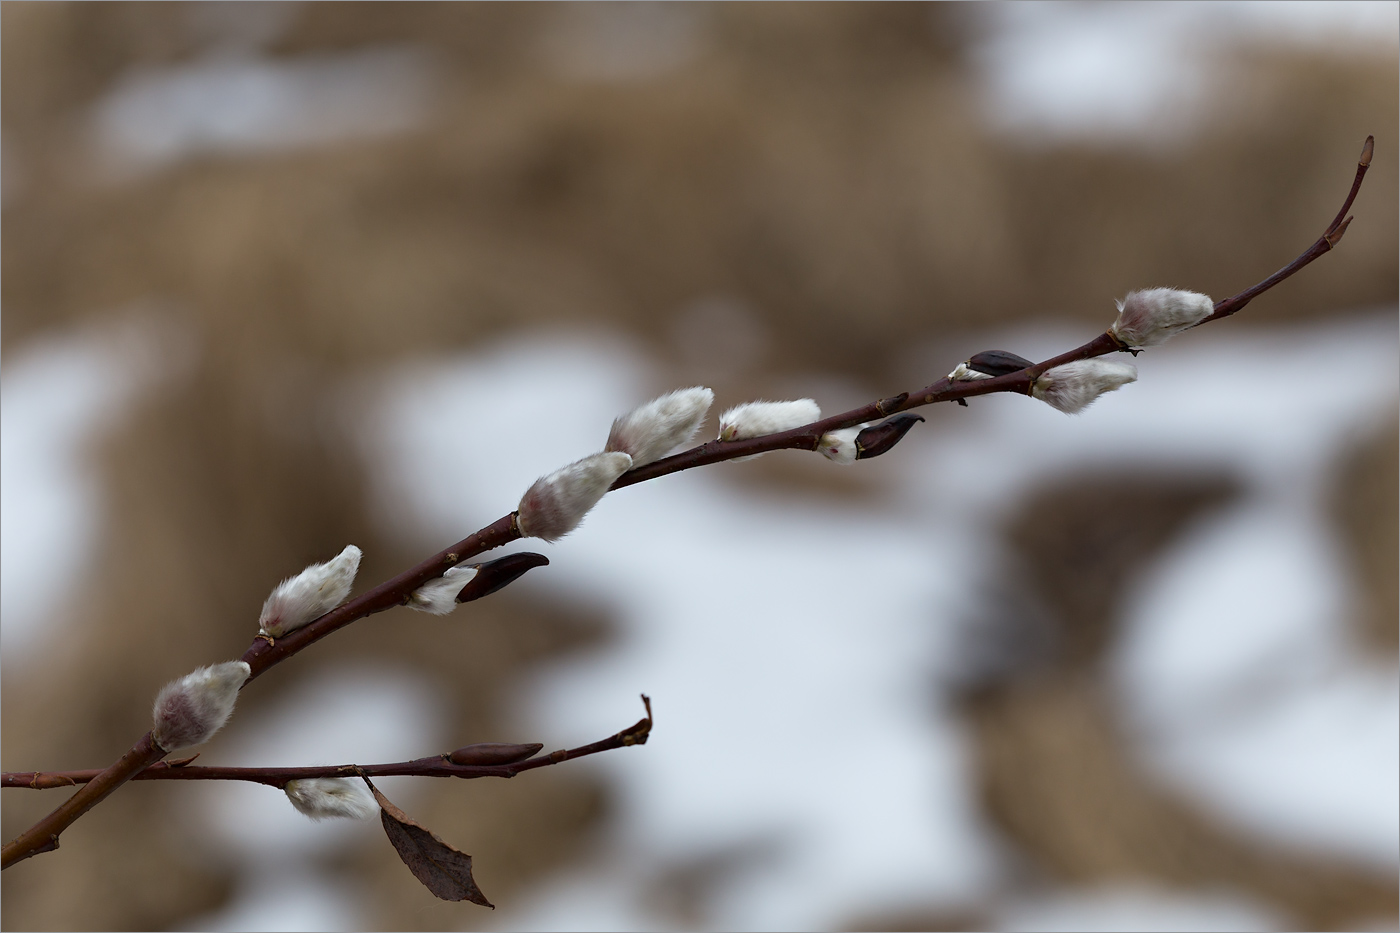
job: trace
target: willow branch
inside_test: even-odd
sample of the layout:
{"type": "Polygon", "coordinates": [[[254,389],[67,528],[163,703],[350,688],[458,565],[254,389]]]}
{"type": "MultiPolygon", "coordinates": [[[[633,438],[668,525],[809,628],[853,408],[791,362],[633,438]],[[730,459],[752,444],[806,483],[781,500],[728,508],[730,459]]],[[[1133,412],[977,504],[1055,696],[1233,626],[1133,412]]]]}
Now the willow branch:
{"type": "MultiPolygon", "coordinates": [[[[715,440],[627,472],[611,485],[615,489],[705,465],[778,449],[816,449],[823,434],[922,406],[1001,392],[1029,394],[1037,376],[1058,365],[1127,349],[1106,332],[1078,348],[1010,374],[974,381],[941,379],[917,391],[902,393],[789,431],[737,441],[715,440]]],[[[404,603],[417,588],[467,559],[522,537],[513,512],[290,634],[273,640],[258,637],[241,657],[252,668],[249,681],[289,657],[351,622],[404,603]]],[[[0,868],[7,868],[16,861],[57,847],[59,833],[121,784],[164,756],[147,735],[114,765],[99,774],[59,808],[4,847],[0,868]]],[[[1374,137],[1367,137],[1351,189],[1338,214],[1316,242],[1285,267],[1248,289],[1215,304],[1214,311],[1201,324],[1234,314],[1257,296],[1279,284],[1337,245],[1352,218],[1347,215],[1358,193],[1373,154],[1374,137]]]]}
{"type": "Polygon", "coordinates": [[[166,752],[156,745],[149,731],[126,753],[112,765],[96,774],[76,793],[44,818],[4,846],[0,859],[0,869],[8,868],[17,861],[58,848],[60,833],[77,818],[99,803],[125,782],[140,774],[145,768],[163,758],[166,752]]]}

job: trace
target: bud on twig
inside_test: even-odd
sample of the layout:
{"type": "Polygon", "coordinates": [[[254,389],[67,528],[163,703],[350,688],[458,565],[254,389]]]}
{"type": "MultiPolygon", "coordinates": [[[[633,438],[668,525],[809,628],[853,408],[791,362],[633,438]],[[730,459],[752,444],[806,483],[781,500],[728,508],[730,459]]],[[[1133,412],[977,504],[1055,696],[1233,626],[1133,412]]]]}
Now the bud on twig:
{"type": "Polygon", "coordinates": [[[308,778],[289,781],[283,788],[293,807],[310,818],[318,820],[332,818],[367,819],[376,813],[378,805],[362,787],[357,779],[343,778],[308,778]]]}
{"type": "Polygon", "coordinates": [[[1128,383],[1136,381],[1137,371],[1133,365],[1094,359],[1088,359],[1067,363],[1047,371],[1038,378],[1032,388],[1032,395],[1066,414],[1076,413],[1084,409],[1101,395],[1128,383]]]}
{"type": "Polygon", "coordinates": [[[239,690],[251,673],[251,667],[244,661],[231,661],[198,669],[182,678],[166,685],[158,694],[153,707],[153,738],[159,747],[168,752],[205,742],[225,724],[232,713],[239,690]]]}
{"type": "Polygon", "coordinates": [[[509,585],[535,567],[548,565],[550,561],[542,555],[532,552],[521,552],[476,565],[478,573],[457,593],[456,600],[461,604],[485,597],[509,585]]]}
{"type": "Polygon", "coordinates": [[[554,541],[575,529],[587,513],[602,497],[614,481],[632,466],[632,458],[625,452],[602,452],[586,457],[537,480],[522,497],[517,512],[517,525],[522,536],[554,541]]]}
{"type": "Polygon", "coordinates": [[[991,378],[1016,372],[1034,365],[1031,361],[1008,351],[995,350],[979,352],[957,366],[947,377],[951,381],[970,381],[991,378]]]}
{"type": "Polygon", "coordinates": [[[859,455],[855,440],[862,430],[862,425],[849,428],[842,429],[824,434],[819,440],[817,450],[828,459],[843,465],[853,464],[859,455]]]}
{"type": "Polygon", "coordinates": [[[350,544],[338,555],[328,562],[310,565],[298,575],[288,578],[278,585],[265,602],[260,618],[260,634],[272,637],[278,637],[300,628],[339,605],[348,597],[361,559],[361,550],[350,544]]]}
{"type": "Polygon", "coordinates": [[[466,584],[472,580],[478,572],[477,567],[462,565],[447,569],[443,575],[424,584],[410,596],[406,604],[409,608],[434,614],[443,615],[450,613],[458,604],[458,595],[466,584]]]}
{"type": "Polygon", "coordinates": [[[698,430],[713,401],[713,391],[705,387],[694,387],[675,391],[646,403],[614,421],[604,451],[628,453],[632,458],[632,467],[641,466],[661,458],[690,441],[698,430]]]}
{"type": "Polygon", "coordinates": [[[922,416],[909,413],[901,413],[878,424],[864,429],[856,436],[857,459],[870,459],[886,453],[902,439],[914,425],[925,420],[922,416]]]}
{"type": "Polygon", "coordinates": [[[449,760],[458,765],[489,765],[510,764],[528,759],[540,751],[544,746],[539,743],[517,744],[495,743],[479,743],[457,749],[448,755],[449,760]]]}
{"type": "Polygon", "coordinates": [[[1119,314],[1108,330],[1125,348],[1136,349],[1158,345],[1200,322],[1212,314],[1214,305],[1211,297],[1195,292],[1165,288],[1132,291],[1123,299],[1116,302],[1119,314]]]}
{"type": "Polygon", "coordinates": [[[1033,362],[1010,351],[992,350],[977,353],[968,359],[967,364],[971,369],[992,377],[1010,374],[1032,366],[1033,362]]]}

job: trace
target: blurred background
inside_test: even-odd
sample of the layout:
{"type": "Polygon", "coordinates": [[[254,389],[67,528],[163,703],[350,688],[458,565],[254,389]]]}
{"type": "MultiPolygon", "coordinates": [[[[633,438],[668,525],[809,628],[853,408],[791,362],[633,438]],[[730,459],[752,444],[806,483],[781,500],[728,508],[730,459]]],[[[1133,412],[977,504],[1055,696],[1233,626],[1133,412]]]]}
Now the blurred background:
{"type": "MultiPolygon", "coordinates": [[[[485,740],[580,745],[632,724],[651,695],[657,724],[650,743],[504,781],[384,780],[391,799],[475,859],[477,880],[499,910],[437,901],[410,876],[374,824],[311,824],[276,791],[253,785],[132,783],[64,834],[62,848],[3,873],[6,929],[1025,929],[1396,929],[1400,847],[1397,655],[1397,3],[869,4],[9,3],[3,5],[3,469],[3,759],[5,770],[104,767],[149,727],[149,701],[167,679],[243,652],[273,584],[353,542],[365,551],[360,590],[508,512],[534,477],[601,447],[612,418],[658,392],[705,383],[718,403],[811,396],[829,413],[932,382],[974,351],[997,348],[1040,359],[1099,334],[1128,289],[1170,284],[1224,297],[1260,280],[1313,242],[1341,203],[1368,132],[1377,153],[1343,246],[1238,315],[1138,357],[1140,379],[1073,419],[1019,397],[939,407],[888,457],[846,468],[791,451],[618,491],[549,554],[551,566],[444,619],[396,610],[354,625],[258,680],[201,763],[285,765],[402,760],[485,740]]],[[[10,791],[2,809],[6,839],[58,804],[63,792],[10,791]]]]}

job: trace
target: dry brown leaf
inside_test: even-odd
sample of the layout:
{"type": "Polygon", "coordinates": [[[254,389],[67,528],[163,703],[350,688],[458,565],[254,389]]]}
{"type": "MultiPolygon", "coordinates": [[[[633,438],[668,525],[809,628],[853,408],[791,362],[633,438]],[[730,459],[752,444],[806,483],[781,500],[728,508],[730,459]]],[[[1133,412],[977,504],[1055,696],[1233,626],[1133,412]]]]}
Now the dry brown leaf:
{"type": "Polygon", "coordinates": [[[474,881],[471,869],[471,857],[445,842],[425,827],[415,821],[391,802],[367,779],[365,780],[381,808],[381,820],[387,836],[402,860],[418,880],[438,898],[453,901],[465,900],[494,909],[474,881]]]}

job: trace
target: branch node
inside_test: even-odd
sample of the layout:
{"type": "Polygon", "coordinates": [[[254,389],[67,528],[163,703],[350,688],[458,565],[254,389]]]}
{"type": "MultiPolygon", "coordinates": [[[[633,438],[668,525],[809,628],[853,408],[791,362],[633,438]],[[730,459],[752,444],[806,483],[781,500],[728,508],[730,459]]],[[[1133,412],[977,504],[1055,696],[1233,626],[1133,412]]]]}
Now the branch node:
{"type": "Polygon", "coordinates": [[[1329,249],[1334,248],[1341,239],[1353,218],[1352,216],[1347,216],[1345,220],[1333,231],[1324,237],[1329,249]]]}
{"type": "Polygon", "coordinates": [[[887,415],[896,408],[905,403],[910,395],[906,392],[894,396],[882,399],[876,404],[876,409],[882,416],[887,415]]]}

